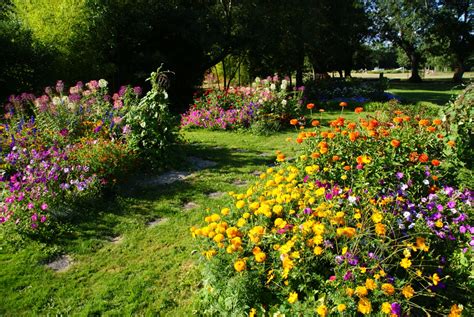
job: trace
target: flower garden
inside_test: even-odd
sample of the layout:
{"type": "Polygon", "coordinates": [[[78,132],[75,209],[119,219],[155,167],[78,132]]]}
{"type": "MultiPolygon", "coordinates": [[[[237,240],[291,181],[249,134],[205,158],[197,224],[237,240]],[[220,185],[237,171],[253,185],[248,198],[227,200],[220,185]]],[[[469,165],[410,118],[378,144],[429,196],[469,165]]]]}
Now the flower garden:
{"type": "MultiPolygon", "coordinates": [[[[467,316],[472,315],[474,237],[472,180],[468,176],[472,167],[472,116],[473,86],[468,87],[453,103],[443,108],[420,109],[393,101],[372,103],[365,99],[323,100],[308,96],[304,87],[290,88],[288,80],[275,76],[257,80],[247,87],[235,87],[224,91],[213,89],[196,94],[194,102],[178,123],[168,110],[166,90],[158,84],[164,79],[158,70],[151,75],[152,90],[143,95],[141,88],[123,87],[116,93],[109,93],[106,80],[79,83],[67,89],[60,80],[38,97],[28,94],[10,97],[0,129],[2,160],[1,250],[37,248],[35,257],[45,260],[52,256],[40,254],[46,250],[55,256],[68,250],[94,258],[97,252],[108,259],[108,251],[137,268],[122,274],[123,263],[86,274],[87,266],[81,263],[70,273],[45,273],[35,261],[33,271],[59,283],[66,279],[75,287],[74,276],[86,281],[86,286],[111,280],[103,289],[112,288],[114,273],[125,281],[141,271],[147,273],[134,279],[128,295],[120,296],[121,304],[109,308],[103,301],[94,308],[70,306],[85,313],[122,312],[180,314],[175,306],[191,306],[189,313],[202,315],[269,316],[335,316],[339,315],[412,316],[434,315],[467,316]],[[131,241],[110,251],[102,242],[91,240],[81,250],[57,242],[72,232],[73,240],[85,239],[73,220],[99,201],[134,210],[122,218],[112,212],[107,217],[123,219],[131,241]],[[191,181],[149,191],[145,198],[126,198],[121,190],[139,170],[157,174],[179,165],[174,157],[182,152],[194,155],[213,155],[219,167],[198,173],[191,181]],[[192,304],[135,293],[157,292],[170,276],[153,274],[153,264],[140,261],[145,241],[150,241],[153,252],[168,252],[167,247],[180,240],[186,242],[162,259],[154,258],[166,272],[181,275],[170,267],[192,263],[194,275],[174,288],[187,290],[168,297],[192,296],[192,304]],[[249,175],[246,188],[221,183],[222,172],[240,180],[242,171],[234,159],[262,158],[251,153],[225,154],[214,146],[246,145],[244,138],[252,141],[251,148],[277,150],[270,161],[257,164],[262,171],[257,177],[249,175]],[[146,218],[141,216],[137,201],[148,211],[158,209],[172,220],[160,239],[168,239],[156,249],[151,242],[161,232],[144,233],[146,218]],[[176,205],[189,200],[190,185],[197,188],[194,195],[203,207],[192,214],[177,212],[176,205]],[[228,193],[213,203],[207,195],[212,190],[223,189],[228,193]],[[200,150],[191,148],[192,142],[214,144],[200,150]],[[136,304],[124,309],[127,296],[136,304]],[[9,239],[16,242],[16,246],[6,246],[9,239]],[[120,258],[128,252],[136,258],[120,258]],[[157,193],[159,198],[146,198],[157,193]],[[159,307],[147,302],[160,302],[159,307]]],[[[32,306],[37,314],[67,312],[61,299],[49,293],[32,306]],[[55,304],[48,304],[49,297],[58,299],[55,304]]],[[[18,286],[5,275],[1,277],[10,290],[16,288],[30,292],[26,285],[18,286]]],[[[83,292],[78,298],[79,303],[89,298],[83,292]]],[[[28,304],[23,303],[18,313],[24,312],[28,304]]]]}

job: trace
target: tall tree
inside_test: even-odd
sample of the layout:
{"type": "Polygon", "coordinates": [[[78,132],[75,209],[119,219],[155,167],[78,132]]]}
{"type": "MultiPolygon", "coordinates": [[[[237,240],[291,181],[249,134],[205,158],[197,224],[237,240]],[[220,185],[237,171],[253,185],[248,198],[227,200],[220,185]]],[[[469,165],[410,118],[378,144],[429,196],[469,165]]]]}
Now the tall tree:
{"type": "Polygon", "coordinates": [[[434,11],[434,5],[432,1],[422,0],[376,0],[368,2],[372,18],[375,23],[375,26],[381,39],[390,41],[404,51],[410,61],[411,71],[411,77],[408,79],[413,82],[420,82],[421,78],[419,74],[419,69],[423,60],[426,45],[425,40],[432,24],[432,15],[434,11]]]}
{"type": "Polygon", "coordinates": [[[433,16],[434,24],[432,30],[432,35],[437,44],[435,54],[440,55],[450,59],[454,70],[453,81],[460,82],[467,67],[466,63],[474,54],[474,3],[470,0],[446,0],[442,1],[437,1],[436,10],[433,16]]]}

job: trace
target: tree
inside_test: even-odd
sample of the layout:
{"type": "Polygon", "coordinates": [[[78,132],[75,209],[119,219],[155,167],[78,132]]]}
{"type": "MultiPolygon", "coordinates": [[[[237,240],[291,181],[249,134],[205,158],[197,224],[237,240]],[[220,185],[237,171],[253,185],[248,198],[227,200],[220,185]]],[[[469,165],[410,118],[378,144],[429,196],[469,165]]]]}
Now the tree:
{"type": "Polygon", "coordinates": [[[425,40],[432,24],[431,16],[434,11],[434,6],[433,2],[424,0],[400,0],[396,1],[390,0],[376,0],[369,2],[369,9],[378,34],[382,40],[386,40],[393,43],[405,52],[410,62],[411,74],[409,81],[416,82],[420,82],[421,78],[419,74],[419,70],[420,66],[423,61],[424,55],[426,49],[425,40]]]}
{"type": "Polygon", "coordinates": [[[473,29],[474,3],[469,0],[446,0],[442,1],[437,1],[436,10],[433,16],[434,24],[432,28],[433,42],[438,45],[433,45],[435,49],[435,54],[450,59],[454,69],[453,82],[461,82],[464,73],[466,69],[469,58],[473,56],[474,52],[474,38],[473,29]]]}

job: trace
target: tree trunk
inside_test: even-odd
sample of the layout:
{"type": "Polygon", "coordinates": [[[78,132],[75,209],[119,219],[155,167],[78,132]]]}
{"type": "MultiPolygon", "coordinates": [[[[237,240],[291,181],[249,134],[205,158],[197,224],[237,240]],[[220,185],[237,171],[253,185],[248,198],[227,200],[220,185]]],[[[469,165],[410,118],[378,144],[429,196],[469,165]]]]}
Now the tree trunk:
{"type": "Polygon", "coordinates": [[[351,75],[351,69],[349,68],[345,69],[344,72],[345,78],[349,78],[353,77],[351,75]]]}
{"type": "Polygon", "coordinates": [[[454,82],[458,83],[462,82],[464,71],[465,71],[463,63],[459,63],[455,68],[454,74],[452,80],[454,82]]]}
{"type": "Polygon", "coordinates": [[[410,55],[409,53],[409,57],[411,64],[411,76],[407,81],[419,83],[417,82],[422,82],[422,80],[419,74],[419,57],[417,53],[413,52],[410,55]]]}
{"type": "Polygon", "coordinates": [[[338,74],[339,72],[339,77],[342,78],[343,76],[343,71],[341,70],[337,70],[338,74]]]}

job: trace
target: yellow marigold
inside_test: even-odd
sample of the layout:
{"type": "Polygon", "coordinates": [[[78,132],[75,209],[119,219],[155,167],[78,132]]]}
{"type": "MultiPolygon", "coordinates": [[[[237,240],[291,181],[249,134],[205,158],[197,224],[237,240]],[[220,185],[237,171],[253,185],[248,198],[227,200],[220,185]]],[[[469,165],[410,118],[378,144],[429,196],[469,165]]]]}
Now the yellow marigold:
{"type": "Polygon", "coordinates": [[[375,212],[372,216],[371,218],[374,223],[380,223],[383,219],[383,215],[381,213],[377,212],[375,212]]]}
{"type": "Polygon", "coordinates": [[[407,258],[403,258],[400,263],[400,266],[406,269],[408,269],[412,264],[411,260],[407,258]]]}
{"type": "Polygon", "coordinates": [[[436,285],[434,286],[438,285],[438,284],[441,279],[437,273],[434,273],[432,277],[433,285],[436,285]]]}
{"type": "Polygon", "coordinates": [[[216,234],[213,239],[216,243],[218,243],[222,242],[225,238],[223,234],[219,233],[220,234],[216,234]]]}
{"type": "Polygon", "coordinates": [[[385,225],[381,223],[377,223],[375,226],[375,230],[376,234],[381,235],[379,236],[384,236],[386,233],[386,227],[385,225]]]}
{"type": "Polygon", "coordinates": [[[328,310],[326,305],[323,304],[321,305],[317,308],[317,313],[318,315],[323,317],[327,316],[328,310]]]}
{"type": "Polygon", "coordinates": [[[354,292],[355,291],[351,288],[346,288],[346,295],[350,296],[349,297],[353,296],[354,292]]]}
{"type": "Polygon", "coordinates": [[[365,287],[369,290],[374,290],[378,287],[377,286],[374,280],[369,278],[367,279],[366,280],[365,287]]]}
{"type": "Polygon", "coordinates": [[[421,250],[422,250],[426,252],[429,250],[429,246],[426,245],[426,242],[424,238],[422,237],[417,237],[416,240],[416,246],[421,250]]]}
{"type": "Polygon", "coordinates": [[[450,312],[448,316],[449,317],[457,317],[462,316],[463,307],[464,306],[455,304],[451,306],[450,312]]]}
{"type": "Polygon", "coordinates": [[[321,255],[323,253],[323,249],[319,246],[316,246],[313,251],[315,255],[321,255]]]}
{"type": "Polygon", "coordinates": [[[368,292],[367,288],[364,286],[357,286],[355,290],[355,294],[360,297],[362,297],[367,296],[368,292]]]}
{"type": "Polygon", "coordinates": [[[391,314],[391,304],[388,302],[384,302],[381,307],[381,311],[386,314],[391,314]]]}
{"type": "Polygon", "coordinates": [[[256,309],[255,308],[251,308],[249,312],[249,317],[255,317],[256,313],[256,309]]]}
{"type": "Polygon", "coordinates": [[[344,304],[338,304],[337,309],[339,312],[342,312],[346,310],[347,306],[344,304]]]}
{"type": "Polygon", "coordinates": [[[239,210],[240,209],[244,207],[245,206],[245,202],[243,200],[239,200],[238,202],[237,200],[236,206],[239,210]]]}
{"type": "Polygon", "coordinates": [[[246,268],[246,264],[245,260],[241,259],[237,260],[234,264],[234,269],[238,272],[244,271],[246,268]]]}
{"type": "Polygon", "coordinates": [[[358,305],[358,311],[363,314],[366,315],[371,313],[372,309],[371,303],[367,298],[363,297],[361,298],[360,299],[358,305]]]}
{"type": "Polygon", "coordinates": [[[221,210],[221,214],[225,216],[229,214],[230,210],[229,208],[224,208],[221,210]]]}
{"type": "Polygon", "coordinates": [[[414,289],[410,286],[412,285],[407,285],[402,288],[402,294],[403,294],[405,298],[409,299],[409,298],[413,297],[414,293],[415,293],[414,289]]]}
{"type": "Polygon", "coordinates": [[[291,304],[295,303],[298,299],[298,294],[296,292],[292,292],[289,294],[288,301],[291,304]]]}
{"type": "Polygon", "coordinates": [[[387,295],[393,295],[395,293],[395,289],[393,285],[388,283],[383,283],[385,284],[382,284],[381,288],[383,292],[387,295]]]}
{"type": "Polygon", "coordinates": [[[256,262],[261,263],[265,262],[266,258],[266,254],[264,252],[260,252],[256,254],[255,253],[255,258],[256,262]]]}

